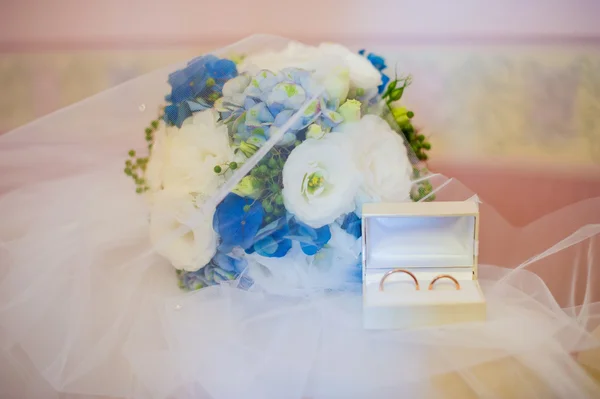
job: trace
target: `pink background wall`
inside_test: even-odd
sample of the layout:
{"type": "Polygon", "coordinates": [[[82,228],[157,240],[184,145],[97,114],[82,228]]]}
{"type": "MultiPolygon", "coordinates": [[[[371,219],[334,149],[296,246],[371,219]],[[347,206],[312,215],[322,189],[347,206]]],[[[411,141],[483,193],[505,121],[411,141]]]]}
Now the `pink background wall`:
{"type": "Polygon", "coordinates": [[[539,40],[587,39],[600,37],[600,2],[592,0],[543,0],[525,1],[513,0],[491,1],[467,0],[444,1],[424,0],[281,0],[229,0],[224,2],[200,0],[2,0],[0,16],[0,43],[11,48],[50,46],[72,44],[89,46],[94,45],[187,44],[226,43],[253,33],[280,34],[308,41],[321,39],[399,44],[417,40],[490,40],[506,39],[520,42],[523,38],[539,40]]]}
{"type": "MultiPolygon", "coordinates": [[[[360,0],[229,0],[224,2],[199,0],[0,0],[0,82],[4,88],[0,93],[0,133],[135,76],[255,33],[273,33],[308,42],[328,40],[400,54],[409,49],[431,49],[412,58],[431,70],[415,82],[414,90],[423,94],[433,113],[420,110],[421,123],[437,134],[431,139],[437,152],[431,164],[432,168],[459,179],[479,193],[512,223],[525,224],[553,210],[585,198],[600,196],[600,162],[585,152],[588,146],[580,126],[574,123],[573,131],[558,141],[548,133],[548,144],[543,135],[530,142],[526,153],[517,153],[528,136],[528,124],[520,125],[518,119],[508,131],[488,130],[485,124],[476,126],[469,137],[463,130],[479,112],[470,108],[462,109],[462,119],[451,121],[435,115],[441,108],[448,107],[448,115],[457,115],[452,98],[446,98],[448,78],[435,68],[442,59],[456,57],[459,63],[474,58],[463,48],[475,44],[474,54],[484,54],[478,62],[489,63],[479,71],[500,76],[502,62],[519,69],[512,57],[532,53],[531,45],[541,55],[532,61],[542,66],[553,64],[542,86],[565,81],[560,77],[570,69],[569,60],[583,57],[600,60],[600,2],[592,0],[479,1],[475,0],[360,0]],[[495,147],[490,137],[509,137],[495,147]],[[439,91],[440,96],[428,92],[426,87],[439,91]],[[557,60],[567,60],[557,67],[557,60]],[[572,50],[584,46],[580,53],[572,50]]],[[[501,105],[493,98],[488,104],[500,109],[499,117],[519,114],[522,102],[535,103],[528,95],[532,90],[510,91],[511,100],[501,105]]],[[[579,101],[590,94],[578,88],[573,96],[579,101]]],[[[600,101],[589,110],[599,109],[594,121],[600,127],[600,101]]],[[[552,111],[564,109],[563,103],[556,103],[552,111]]],[[[474,96],[473,104],[482,104],[481,98],[474,96]]],[[[600,134],[600,130],[590,130],[588,135],[600,134]]],[[[521,85],[508,77],[506,82],[521,85]]],[[[521,120],[531,120],[523,113],[521,120]]],[[[590,85],[578,82],[584,88],[590,85]]]]}

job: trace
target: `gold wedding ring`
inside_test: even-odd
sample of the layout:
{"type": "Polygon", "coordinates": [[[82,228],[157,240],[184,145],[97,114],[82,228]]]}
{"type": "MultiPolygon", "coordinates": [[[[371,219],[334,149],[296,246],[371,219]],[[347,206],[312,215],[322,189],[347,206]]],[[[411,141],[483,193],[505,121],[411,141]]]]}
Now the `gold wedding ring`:
{"type": "Polygon", "coordinates": [[[416,286],[416,290],[420,289],[418,280],[417,279],[414,275],[414,274],[407,270],[403,269],[394,269],[389,271],[384,274],[380,281],[379,288],[380,291],[384,291],[384,283],[387,278],[388,277],[393,274],[398,273],[405,273],[412,277],[414,281],[416,286]]]}
{"type": "Polygon", "coordinates": [[[454,283],[457,290],[460,290],[460,285],[458,281],[453,277],[449,275],[443,274],[445,275],[438,275],[430,282],[428,290],[433,290],[434,283],[440,279],[446,278],[452,280],[454,283]]]}

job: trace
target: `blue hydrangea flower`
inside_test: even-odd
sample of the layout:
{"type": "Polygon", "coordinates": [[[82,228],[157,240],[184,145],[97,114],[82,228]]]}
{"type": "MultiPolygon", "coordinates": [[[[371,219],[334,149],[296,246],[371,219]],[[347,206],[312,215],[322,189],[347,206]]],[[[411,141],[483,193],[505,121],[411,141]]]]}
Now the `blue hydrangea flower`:
{"type": "Polygon", "coordinates": [[[217,206],[213,221],[213,228],[221,237],[220,249],[225,252],[229,252],[233,247],[239,246],[245,250],[254,244],[255,237],[263,221],[265,212],[260,202],[249,198],[245,198],[230,192],[221,203],[217,206]]]}
{"type": "Polygon", "coordinates": [[[362,234],[362,223],[360,219],[353,211],[345,216],[342,222],[340,227],[349,234],[353,235],[356,238],[360,238],[362,234]]]}
{"type": "MultiPolygon", "coordinates": [[[[378,69],[381,75],[382,81],[382,85],[378,86],[378,90],[379,94],[383,93],[390,79],[383,71],[387,66],[384,58],[373,53],[369,53],[366,57],[376,69],[378,69]]],[[[365,49],[359,51],[359,54],[363,56],[365,55],[365,49]]]]}
{"type": "MultiPolygon", "coordinates": [[[[247,264],[246,260],[242,258],[238,258],[218,252],[213,258],[208,265],[199,270],[194,272],[178,271],[179,284],[181,288],[188,290],[196,290],[213,285],[221,284],[221,282],[234,280],[240,276],[246,268],[247,264]]],[[[250,279],[243,275],[240,279],[240,288],[248,288],[251,284],[250,279]]]]}
{"type": "Polygon", "coordinates": [[[238,74],[235,63],[226,59],[220,59],[213,55],[206,55],[193,59],[184,69],[173,72],[169,75],[168,82],[172,88],[170,93],[164,98],[172,104],[165,106],[164,120],[168,123],[181,127],[184,120],[196,112],[211,108],[216,100],[221,96],[224,83],[238,74]]]}
{"type": "Polygon", "coordinates": [[[288,215],[273,222],[266,226],[257,233],[255,245],[245,251],[248,253],[257,253],[262,256],[269,257],[281,257],[285,256],[292,246],[293,241],[299,242],[302,250],[306,255],[315,255],[331,238],[331,232],[329,226],[325,226],[315,229],[299,221],[288,215]]]}
{"type": "Polygon", "coordinates": [[[293,230],[296,240],[299,241],[303,252],[307,255],[315,255],[331,238],[331,232],[328,225],[315,229],[301,222],[294,220],[293,230]]]}
{"type": "Polygon", "coordinates": [[[322,125],[326,129],[330,129],[343,122],[343,117],[336,111],[339,107],[339,101],[328,97],[321,85],[317,84],[309,71],[293,68],[287,68],[276,74],[266,70],[261,71],[255,76],[246,80],[247,85],[241,88],[241,91],[230,96],[221,98],[215,106],[221,113],[221,117],[230,123],[230,127],[234,140],[234,145],[239,146],[242,142],[259,148],[269,138],[274,129],[284,126],[305,104],[307,107],[295,122],[291,125],[278,145],[285,146],[293,144],[296,140],[297,133],[312,124],[322,125]]]}
{"type": "Polygon", "coordinates": [[[269,257],[275,257],[279,258],[285,256],[292,246],[292,241],[288,238],[290,231],[288,217],[282,217],[266,226],[257,233],[254,245],[246,250],[247,253],[251,254],[255,252],[262,256],[269,257]]]}

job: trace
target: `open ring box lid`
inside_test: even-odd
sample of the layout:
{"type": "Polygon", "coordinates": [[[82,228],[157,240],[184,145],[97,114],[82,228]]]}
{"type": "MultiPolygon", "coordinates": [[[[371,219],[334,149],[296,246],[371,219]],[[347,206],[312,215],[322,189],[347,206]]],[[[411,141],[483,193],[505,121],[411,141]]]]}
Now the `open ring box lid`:
{"type": "Polygon", "coordinates": [[[484,320],[486,316],[485,300],[477,279],[479,208],[476,201],[448,202],[434,202],[372,203],[364,205],[362,217],[363,273],[363,322],[366,329],[398,329],[484,320]],[[404,269],[412,272],[419,282],[420,290],[416,290],[412,277],[405,273],[395,273],[386,277],[382,291],[379,284],[385,273],[395,269],[404,269]],[[460,282],[460,290],[456,289],[454,282],[447,278],[439,279],[429,291],[430,282],[437,276],[443,274],[450,275],[460,282]]]}

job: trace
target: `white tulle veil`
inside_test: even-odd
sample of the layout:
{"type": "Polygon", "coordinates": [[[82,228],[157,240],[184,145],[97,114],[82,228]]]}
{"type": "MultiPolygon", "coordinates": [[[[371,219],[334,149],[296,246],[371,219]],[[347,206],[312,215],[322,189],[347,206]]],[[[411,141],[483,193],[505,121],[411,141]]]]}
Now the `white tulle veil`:
{"type": "MultiPolygon", "coordinates": [[[[130,148],[144,149],[142,132],[163,101],[168,73],[181,67],[177,65],[135,79],[0,137],[0,396],[11,398],[275,398],[518,397],[599,397],[600,388],[591,376],[600,374],[600,199],[588,200],[566,207],[523,228],[514,228],[472,191],[452,178],[434,174],[430,178],[438,200],[479,200],[481,216],[480,280],[488,303],[488,322],[399,331],[368,332],[362,329],[360,291],[351,286],[346,289],[327,290],[257,283],[252,289],[240,289],[235,281],[189,293],[179,289],[174,268],[154,251],[148,239],[148,213],[146,201],[136,194],[123,174],[123,159],[130,148]]],[[[283,47],[288,41],[271,37],[255,37],[219,51],[220,55],[258,51],[266,46],[283,47]]],[[[291,269],[285,273],[305,273],[291,269]]]]}

